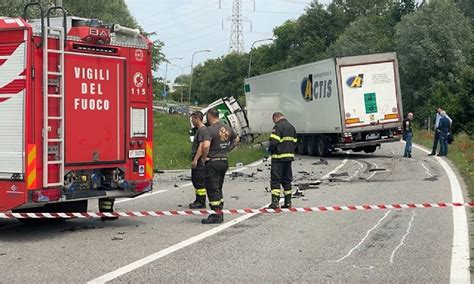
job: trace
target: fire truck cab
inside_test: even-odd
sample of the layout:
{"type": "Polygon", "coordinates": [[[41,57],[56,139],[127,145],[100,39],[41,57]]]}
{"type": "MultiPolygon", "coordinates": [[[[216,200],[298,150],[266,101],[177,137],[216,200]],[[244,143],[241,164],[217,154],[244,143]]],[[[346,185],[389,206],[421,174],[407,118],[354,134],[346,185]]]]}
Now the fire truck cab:
{"type": "Polygon", "coordinates": [[[67,16],[63,7],[52,7],[44,11],[39,3],[27,4],[23,18],[0,18],[0,212],[12,211],[19,212],[77,212],[86,210],[88,200],[106,198],[133,197],[152,190],[153,170],[153,146],[151,54],[152,42],[137,30],[115,25],[103,25],[101,21],[67,16]],[[26,13],[34,7],[41,11],[41,18],[29,20],[26,13]]]}

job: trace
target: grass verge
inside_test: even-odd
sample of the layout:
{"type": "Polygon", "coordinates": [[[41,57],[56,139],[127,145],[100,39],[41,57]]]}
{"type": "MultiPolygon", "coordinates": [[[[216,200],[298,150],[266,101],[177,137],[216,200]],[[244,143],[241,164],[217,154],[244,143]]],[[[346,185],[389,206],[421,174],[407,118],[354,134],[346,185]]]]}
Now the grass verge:
{"type": "MultiPolygon", "coordinates": [[[[156,170],[186,169],[190,168],[191,162],[191,144],[188,132],[190,127],[190,123],[188,117],[180,115],[173,115],[161,113],[156,113],[154,117],[154,165],[156,170]]],[[[239,162],[246,164],[253,162],[265,156],[265,152],[263,148],[259,147],[253,147],[253,145],[246,145],[242,144],[229,154],[229,166],[234,166],[239,162]]]]}

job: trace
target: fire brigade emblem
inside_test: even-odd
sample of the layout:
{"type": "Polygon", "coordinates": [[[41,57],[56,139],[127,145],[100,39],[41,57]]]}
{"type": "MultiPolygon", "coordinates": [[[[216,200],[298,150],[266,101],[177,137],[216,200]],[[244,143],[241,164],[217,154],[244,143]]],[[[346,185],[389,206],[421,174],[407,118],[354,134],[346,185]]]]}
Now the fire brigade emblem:
{"type": "Polygon", "coordinates": [[[220,140],[223,141],[228,141],[230,137],[230,133],[229,130],[228,130],[224,127],[222,127],[219,131],[220,140]]]}
{"type": "Polygon", "coordinates": [[[138,87],[142,87],[144,83],[144,78],[142,73],[138,72],[136,72],[133,77],[133,81],[135,86],[138,87]]]}
{"type": "Polygon", "coordinates": [[[135,57],[136,61],[141,62],[142,62],[144,58],[144,54],[142,50],[138,49],[136,50],[135,51],[135,57]]]}

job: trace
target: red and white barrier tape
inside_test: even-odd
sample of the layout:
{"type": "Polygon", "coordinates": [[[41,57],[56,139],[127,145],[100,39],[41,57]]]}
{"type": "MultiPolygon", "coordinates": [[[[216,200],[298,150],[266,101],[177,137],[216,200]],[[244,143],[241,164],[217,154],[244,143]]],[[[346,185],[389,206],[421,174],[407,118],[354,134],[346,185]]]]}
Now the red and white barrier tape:
{"type": "Polygon", "coordinates": [[[283,209],[269,209],[265,208],[257,209],[231,209],[219,211],[209,210],[194,210],[172,211],[138,211],[116,212],[107,213],[103,212],[68,213],[0,213],[0,219],[35,219],[48,218],[52,219],[63,218],[90,218],[113,217],[152,217],[175,216],[189,216],[193,215],[202,216],[206,216],[210,214],[221,214],[230,215],[256,213],[277,213],[318,212],[359,211],[390,210],[438,208],[459,207],[474,207],[474,202],[469,203],[428,203],[416,204],[362,205],[333,206],[327,207],[310,207],[283,209]]]}

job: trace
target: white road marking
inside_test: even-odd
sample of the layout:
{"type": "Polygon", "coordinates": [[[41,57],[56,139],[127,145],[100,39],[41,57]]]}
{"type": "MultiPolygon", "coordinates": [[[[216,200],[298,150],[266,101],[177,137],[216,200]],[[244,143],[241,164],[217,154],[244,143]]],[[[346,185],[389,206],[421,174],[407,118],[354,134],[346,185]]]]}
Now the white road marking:
{"type": "Polygon", "coordinates": [[[354,160],[352,161],[356,163],[361,167],[357,169],[354,174],[350,176],[351,181],[353,179],[358,175],[359,171],[363,169],[364,168],[363,164],[356,160],[354,160]]]}
{"type": "Polygon", "coordinates": [[[241,222],[253,217],[260,213],[252,213],[240,217],[213,228],[198,235],[178,243],[174,245],[143,258],[120,268],[116,270],[99,277],[86,283],[105,283],[121,276],[152,262],[164,257],[181,249],[191,245],[216,234],[241,222]]]}
{"type": "Polygon", "coordinates": [[[419,162],[425,170],[427,175],[430,177],[434,177],[433,176],[431,173],[429,168],[421,161],[419,161],[419,162]]]}
{"type": "MultiPolygon", "coordinates": [[[[470,283],[470,269],[469,235],[466,209],[463,207],[453,207],[453,236],[452,251],[450,275],[450,283],[470,283]]],[[[439,162],[446,172],[449,180],[452,196],[452,202],[464,203],[463,193],[458,178],[450,166],[441,157],[433,157],[439,162]]],[[[413,147],[428,154],[431,152],[413,143],[413,147]]]]}
{"type": "MultiPolygon", "coordinates": [[[[237,224],[253,217],[261,213],[250,213],[252,214],[247,214],[220,225],[213,228],[200,234],[183,241],[136,261],[87,282],[88,284],[105,283],[128,273],[157,260],[175,252],[183,248],[187,247],[200,241],[204,239],[212,236],[220,232],[237,224]]],[[[348,162],[346,158],[334,170],[327,174],[328,176],[332,173],[334,173],[348,162]]],[[[268,204],[264,206],[265,208],[268,204]]]]}
{"type": "MultiPolygon", "coordinates": [[[[374,174],[377,174],[377,171],[374,171],[370,176],[365,179],[368,180],[372,178],[372,177],[376,175],[374,174]]],[[[373,163],[373,164],[376,170],[378,168],[377,164],[373,163]]]]}
{"type": "Polygon", "coordinates": [[[321,179],[326,179],[330,177],[332,173],[333,174],[336,173],[338,171],[343,167],[345,166],[345,165],[348,161],[348,159],[344,159],[337,167],[322,177],[321,179]]]}
{"type": "Polygon", "coordinates": [[[416,213],[416,212],[414,209],[412,212],[412,216],[410,221],[408,225],[407,231],[406,232],[403,236],[399,245],[395,248],[391,254],[390,261],[390,263],[394,263],[394,260],[395,254],[399,248],[401,248],[404,244],[404,242],[406,238],[409,234],[411,230],[412,224],[414,220],[416,213]]]}
{"type": "Polygon", "coordinates": [[[388,215],[389,213],[390,215],[391,210],[388,210],[380,220],[371,228],[366,232],[366,234],[358,244],[354,247],[344,256],[337,260],[333,261],[328,261],[330,262],[334,262],[338,263],[349,257],[353,252],[354,251],[360,247],[365,241],[373,230],[375,230],[388,215]]]}

